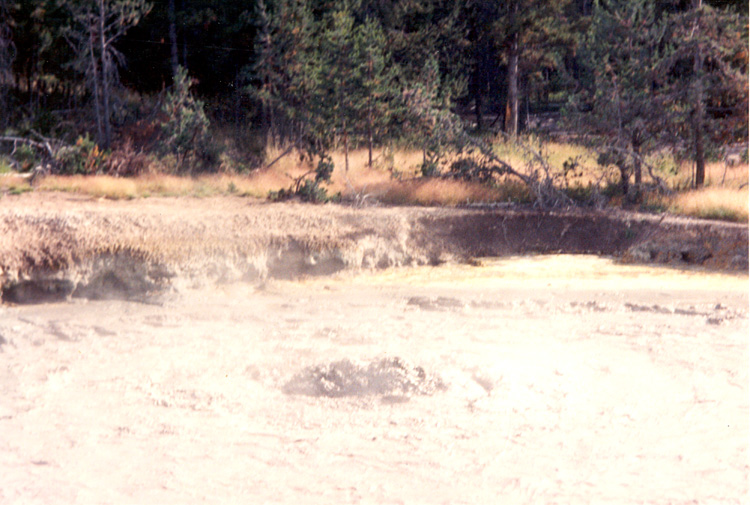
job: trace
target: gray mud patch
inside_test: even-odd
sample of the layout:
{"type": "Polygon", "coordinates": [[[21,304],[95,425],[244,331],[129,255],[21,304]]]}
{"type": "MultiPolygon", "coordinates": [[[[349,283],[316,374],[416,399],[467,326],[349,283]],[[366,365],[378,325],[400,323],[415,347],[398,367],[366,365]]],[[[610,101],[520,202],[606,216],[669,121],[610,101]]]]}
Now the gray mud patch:
{"type": "Polygon", "coordinates": [[[409,298],[407,302],[407,306],[417,307],[422,310],[431,311],[442,311],[459,310],[465,307],[465,304],[459,300],[453,297],[435,297],[415,296],[409,298]]]}
{"type": "Polygon", "coordinates": [[[446,385],[440,377],[429,373],[422,367],[413,365],[398,357],[388,357],[365,363],[358,363],[345,359],[325,364],[313,366],[304,369],[283,386],[283,390],[286,394],[325,397],[359,397],[380,396],[385,402],[398,403],[402,400],[407,402],[409,397],[417,395],[431,395],[438,391],[446,389],[446,385]]]}

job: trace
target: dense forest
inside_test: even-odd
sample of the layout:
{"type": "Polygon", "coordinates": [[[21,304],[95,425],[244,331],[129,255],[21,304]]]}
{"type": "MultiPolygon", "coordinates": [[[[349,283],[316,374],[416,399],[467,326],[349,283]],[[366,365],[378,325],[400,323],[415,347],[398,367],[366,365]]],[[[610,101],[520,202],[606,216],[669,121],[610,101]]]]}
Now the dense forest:
{"type": "Polygon", "coordinates": [[[529,132],[563,135],[572,142],[586,143],[599,153],[599,161],[619,169],[623,194],[660,180],[646,160],[649,153],[667,149],[679,158],[694,160],[696,187],[704,183],[704,164],[724,146],[748,140],[748,0],[416,0],[394,1],[259,0],[242,2],[221,0],[0,0],[0,156],[18,171],[41,165],[51,172],[134,175],[143,169],[145,155],[170,160],[171,171],[186,173],[219,170],[219,160],[228,143],[234,144],[232,170],[247,171],[266,165],[265,146],[272,144],[300,153],[314,168],[307,189],[330,177],[332,150],[368,149],[371,164],[373,151],[387,145],[408,146],[423,152],[422,176],[454,176],[491,183],[508,173],[535,187],[539,202],[553,203],[543,189],[545,181],[504,162],[486,140],[489,133],[516,140],[529,132]]]}

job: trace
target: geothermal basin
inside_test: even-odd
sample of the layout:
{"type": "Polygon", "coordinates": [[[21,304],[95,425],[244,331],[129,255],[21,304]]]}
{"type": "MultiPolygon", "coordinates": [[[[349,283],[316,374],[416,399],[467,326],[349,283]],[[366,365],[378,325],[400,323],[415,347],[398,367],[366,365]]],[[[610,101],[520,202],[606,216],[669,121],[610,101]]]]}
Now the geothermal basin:
{"type": "Polygon", "coordinates": [[[748,287],[746,274],[618,264],[607,258],[573,254],[480,259],[469,265],[422,266],[294,280],[273,280],[188,289],[152,302],[80,299],[45,304],[0,306],[0,503],[520,503],[746,503],[748,492],[748,287]]]}

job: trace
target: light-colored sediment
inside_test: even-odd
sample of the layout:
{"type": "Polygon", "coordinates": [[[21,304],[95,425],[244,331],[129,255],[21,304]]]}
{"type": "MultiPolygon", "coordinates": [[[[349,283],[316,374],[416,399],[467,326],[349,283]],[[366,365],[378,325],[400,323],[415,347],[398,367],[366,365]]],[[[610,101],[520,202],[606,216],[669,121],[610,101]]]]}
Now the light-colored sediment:
{"type": "Polygon", "coordinates": [[[384,270],[259,284],[237,283],[180,292],[158,304],[118,300],[86,300],[34,305],[0,304],[0,502],[4,505],[105,504],[473,504],[745,505],[749,490],[748,292],[746,275],[614,263],[611,259],[578,255],[533,255],[481,261],[481,266],[458,264],[384,270]]]}

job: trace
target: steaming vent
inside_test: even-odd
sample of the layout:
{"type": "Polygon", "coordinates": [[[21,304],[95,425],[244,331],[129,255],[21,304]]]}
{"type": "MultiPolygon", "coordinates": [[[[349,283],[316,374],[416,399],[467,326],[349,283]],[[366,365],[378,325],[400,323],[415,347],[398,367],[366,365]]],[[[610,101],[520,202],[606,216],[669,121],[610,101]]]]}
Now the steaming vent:
{"type": "Polygon", "coordinates": [[[364,396],[405,397],[417,395],[430,395],[447,387],[439,377],[428,373],[422,367],[409,364],[397,356],[373,360],[368,364],[356,363],[346,359],[327,364],[308,367],[291,379],[284,387],[284,393],[314,396],[337,397],[364,396]]]}

